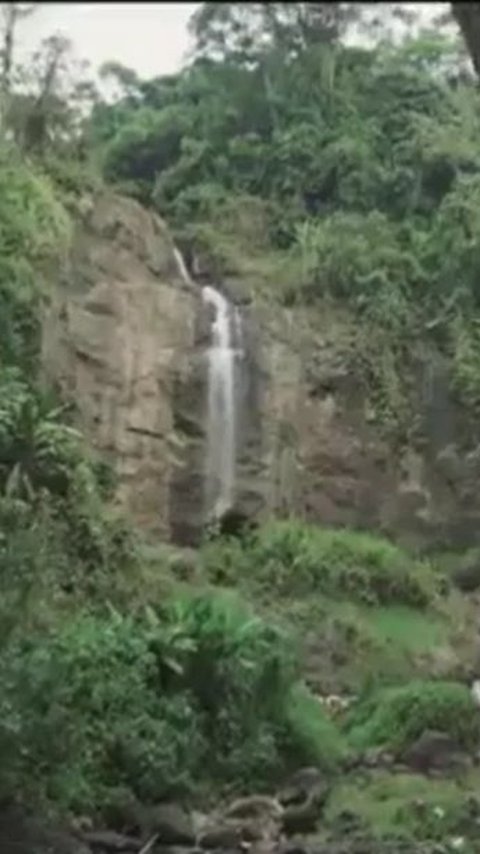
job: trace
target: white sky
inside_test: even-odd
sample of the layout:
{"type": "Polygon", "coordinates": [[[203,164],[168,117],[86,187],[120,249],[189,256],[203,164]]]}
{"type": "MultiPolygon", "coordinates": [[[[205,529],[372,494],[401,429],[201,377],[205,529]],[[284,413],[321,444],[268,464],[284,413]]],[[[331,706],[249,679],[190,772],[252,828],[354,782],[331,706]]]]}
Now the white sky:
{"type": "MultiPolygon", "coordinates": [[[[61,32],[73,42],[76,58],[89,61],[93,73],[105,61],[114,60],[134,69],[141,76],[147,77],[176,72],[181,67],[191,46],[187,30],[188,20],[199,3],[76,3],[38,3],[39,7],[31,17],[22,22],[19,33],[18,60],[36,48],[42,39],[56,32],[61,32]]],[[[441,3],[419,3],[414,5],[423,8],[426,19],[447,4],[441,3]]]]}
{"type": "Polygon", "coordinates": [[[22,22],[19,28],[18,58],[36,48],[41,40],[55,32],[61,32],[73,42],[76,58],[89,61],[92,71],[97,71],[99,66],[107,60],[114,60],[134,69],[142,76],[148,77],[175,72],[180,68],[190,45],[187,29],[188,20],[199,3],[140,3],[41,3],[32,16],[22,22]]]}

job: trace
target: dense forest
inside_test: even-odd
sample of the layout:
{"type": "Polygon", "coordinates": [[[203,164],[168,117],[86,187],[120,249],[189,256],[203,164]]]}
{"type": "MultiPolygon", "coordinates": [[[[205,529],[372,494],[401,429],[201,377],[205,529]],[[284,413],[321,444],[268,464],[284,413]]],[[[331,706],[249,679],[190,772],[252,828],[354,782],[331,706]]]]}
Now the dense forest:
{"type": "Polygon", "coordinates": [[[459,780],[403,776],[359,782],[346,774],[359,750],[405,751],[426,730],[447,732],[466,753],[479,747],[480,715],[466,683],[474,671],[475,608],[453,588],[447,557],[419,558],[373,534],[317,529],[293,520],[276,522],[241,539],[211,537],[194,556],[201,589],[184,582],[192,557],[160,543],[152,547],[110,503],[116,478],[76,429],[71,408],[45,383],[39,365],[43,307],[55,287],[83,201],[106,185],[158,212],[189,259],[202,257],[216,279],[232,268],[248,274],[246,260],[256,259],[262,299],[281,307],[307,306],[314,314],[327,300],[345,305],[371,340],[401,361],[414,336],[434,343],[451,361],[457,395],[476,417],[480,403],[480,105],[477,80],[458,26],[449,14],[422,29],[414,5],[329,3],[203,3],[190,21],[194,51],[180,73],[146,80],[112,60],[101,68],[101,85],[93,83],[63,37],[53,35],[24,66],[15,61],[23,21],[39,4],[2,3],[2,40],[0,76],[0,793],[5,804],[14,800],[58,818],[86,815],[113,825],[132,803],[150,804],[168,798],[214,803],[220,792],[266,790],[295,767],[316,764],[335,786],[324,822],[325,832],[385,841],[379,851],[451,851],[458,836],[466,853],[479,850],[478,818],[468,798],[478,789],[478,769],[459,780]],[[327,650],[320,654],[327,682],[358,699],[339,723],[320,708],[302,668],[301,637],[320,623],[327,650]],[[438,647],[461,652],[435,669],[438,647]],[[342,827],[342,814],[355,808],[361,824],[342,827]],[[343,650],[343,659],[332,656],[328,646],[343,650]],[[420,798],[427,813],[413,807],[420,798]]]}

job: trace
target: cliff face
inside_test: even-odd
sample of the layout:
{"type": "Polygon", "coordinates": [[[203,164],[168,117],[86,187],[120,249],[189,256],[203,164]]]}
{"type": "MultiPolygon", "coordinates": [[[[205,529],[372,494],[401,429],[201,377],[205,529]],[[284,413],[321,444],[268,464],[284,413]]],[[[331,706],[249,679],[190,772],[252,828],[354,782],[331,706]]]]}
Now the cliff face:
{"type": "MultiPolygon", "coordinates": [[[[238,374],[238,507],[240,515],[260,519],[272,513],[293,514],[322,523],[374,527],[419,544],[476,541],[480,518],[480,502],[475,485],[480,464],[480,443],[464,435],[462,415],[449,390],[448,378],[442,361],[429,352],[417,353],[411,393],[419,424],[415,441],[395,447],[387,440],[369,410],[367,396],[355,370],[355,354],[326,315],[319,314],[312,329],[297,310],[274,310],[255,302],[243,307],[245,353],[238,374]]],[[[46,375],[76,407],[78,421],[96,447],[114,464],[118,477],[118,501],[146,531],[187,544],[198,539],[205,521],[203,504],[206,407],[206,352],[209,324],[198,287],[182,280],[166,225],[131,200],[105,193],[93,201],[78,223],[69,261],[44,319],[43,362],[46,375]]]]}
{"type": "Polygon", "coordinates": [[[370,396],[360,371],[353,341],[342,339],[341,326],[331,324],[331,317],[315,317],[315,330],[303,327],[300,313],[286,311],[274,324],[264,316],[259,398],[261,410],[256,419],[262,425],[262,467],[267,510],[327,524],[375,529],[413,546],[461,546],[479,541],[480,503],[475,484],[479,475],[480,445],[472,419],[460,406],[451,390],[448,366],[435,350],[420,347],[412,352],[409,403],[415,418],[408,440],[399,441],[385,434],[379,416],[372,410],[370,396]]]}
{"type": "Polygon", "coordinates": [[[69,262],[45,318],[43,341],[43,361],[47,376],[58,385],[63,395],[75,403],[79,423],[97,448],[113,463],[118,476],[118,500],[141,526],[161,535],[169,535],[172,524],[173,482],[190,450],[177,429],[182,407],[172,408],[185,378],[195,372],[201,321],[199,293],[188,288],[179,274],[170,237],[162,222],[149,214],[133,201],[106,194],[97,199],[78,226],[69,262]]]}

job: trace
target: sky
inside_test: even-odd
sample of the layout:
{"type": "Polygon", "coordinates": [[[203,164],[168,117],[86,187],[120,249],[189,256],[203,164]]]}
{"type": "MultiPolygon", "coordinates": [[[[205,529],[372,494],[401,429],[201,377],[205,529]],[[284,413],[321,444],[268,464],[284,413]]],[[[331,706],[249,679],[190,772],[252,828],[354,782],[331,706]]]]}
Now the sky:
{"type": "Polygon", "coordinates": [[[19,32],[18,59],[26,55],[36,48],[41,40],[55,32],[61,32],[73,42],[76,58],[88,61],[94,73],[104,61],[114,60],[134,69],[139,74],[146,77],[175,72],[181,67],[190,44],[187,28],[188,20],[199,4],[195,3],[41,3],[33,15],[22,22],[19,32]]]}
{"type": "MultiPolygon", "coordinates": [[[[39,3],[38,8],[32,16],[22,22],[19,34],[18,59],[22,59],[38,46],[42,39],[56,32],[61,32],[72,41],[77,59],[86,60],[90,63],[93,74],[104,61],[113,60],[132,68],[141,76],[147,77],[173,73],[180,69],[191,46],[187,26],[189,19],[200,3],[39,3]]],[[[422,7],[426,20],[445,3],[417,3],[416,7],[422,7]]]]}

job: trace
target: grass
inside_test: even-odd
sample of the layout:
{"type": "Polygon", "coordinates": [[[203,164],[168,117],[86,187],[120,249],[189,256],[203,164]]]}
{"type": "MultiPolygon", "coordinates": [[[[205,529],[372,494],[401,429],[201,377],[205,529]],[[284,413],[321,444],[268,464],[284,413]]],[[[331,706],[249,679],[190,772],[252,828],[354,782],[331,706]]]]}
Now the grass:
{"type": "Polygon", "coordinates": [[[436,563],[418,560],[386,539],[354,531],[323,529],[294,522],[274,522],[243,541],[222,539],[206,544],[199,556],[200,574],[206,583],[240,590],[244,598],[253,602],[257,611],[293,629],[303,649],[304,671],[318,692],[361,692],[366,684],[388,684],[433,676],[444,679],[457,679],[473,666],[475,653],[475,602],[452,588],[436,563]]]}
{"type": "Polygon", "coordinates": [[[381,747],[401,752],[412,744],[427,730],[440,731],[449,735],[459,747],[471,752],[477,751],[480,743],[480,716],[468,688],[460,682],[426,679],[410,681],[404,684],[380,688],[371,692],[352,708],[347,720],[348,737],[353,746],[362,750],[372,747],[381,747]]]}
{"type": "Polygon", "coordinates": [[[473,634],[471,630],[472,611],[468,603],[446,600],[445,611],[451,605],[450,614],[439,611],[420,611],[403,606],[367,607],[348,601],[333,601],[325,597],[314,600],[303,599],[280,603],[271,601],[263,605],[265,612],[294,630],[303,651],[304,669],[309,680],[320,693],[362,693],[366,685],[395,683],[421,677],[457,678],[460,672],[473,661],[473,634]]]}
{"type": "MultiPolygon", "coordinates": [[[[368,777],[358,777],[340,784],[336,787],[328,804],[326,814],[327,823],[334,826],[344,810],[353,813],[357,816],[380,837],[403,835],[417,841],[432,840],[446,842],[448,836],[467,835],[472,843],[479,840],[480,830],[475,818],[469,816],[468,797],[476,793],[480,784],[479,774],[476,770],[460,782],[451,780],[425,778],[419,775],[409,774],[391,775],[385,772],[378,772],[368,777]]],[[[469,852],[479,848],[468,848],[467,842],[462,851],[469,852]]]]}
{"type": "Polygon", "coordinates": [[[378,640],[386,644],[394,644],[398,649],[408,653],[415,653],[420,650],[429,652],[435,650],[445,640],[445,629],[449,629],[439,617],[432,615],[424,615],[415,610],[400,606],[377,608],[364,616],[368,619],[372,632],[378,640]]]}

